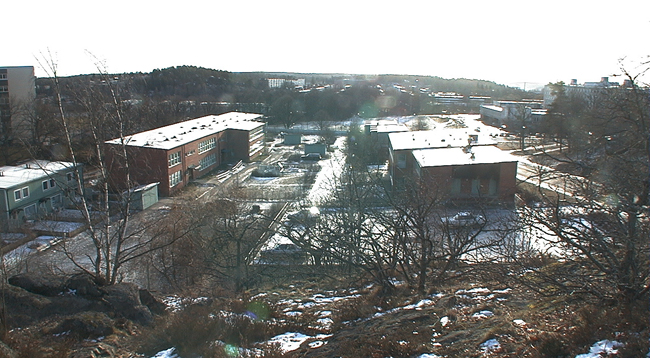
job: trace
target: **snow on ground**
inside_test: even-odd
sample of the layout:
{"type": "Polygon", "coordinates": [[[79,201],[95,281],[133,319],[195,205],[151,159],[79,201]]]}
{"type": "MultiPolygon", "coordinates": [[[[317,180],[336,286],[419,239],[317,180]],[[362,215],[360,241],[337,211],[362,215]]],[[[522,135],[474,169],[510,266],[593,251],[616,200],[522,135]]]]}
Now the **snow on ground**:
{"type": "MultiPolygon", "coordinates": [[[[327,305],[361,297],[357,290],[349,290],[346,295],[336,291],[330,291],[314,294],[306,298],[298,299],[283,299],[275,302],[286,317],[294,317],[301,316],[309,310],[313,312],[316,318],[311,328],[329,331],[333,322],[333,311],[327,305]]],[[[278,344],[280,349],[285,353],[299,349],[305,342],[310,349],[316,349],[327,344],[333,334],[320,334],[311,336],[298,332],[286,332],[258,344],[278,344]]],[[[493,290],[483,287],[457,290],[454,295],[474,300],[478,303],[509,293],[512,289],[493,290]]],[[[403,310],[421,310],[435,305],[436,299],[446,295],[438,293],[414,303],[397,307],[385,312],[379,312],[369,318],[370,319],[403,310]]],[[[191,299],[184,299],[174,296],[166,298],[165,302],[171,311],[181,309],[188,304],[208,300],[204,297],[191,299]]],[[[479,348],[486,354],[502,351],[502,347],[496,339],[491,339],[481,344],[479,348]]],[[[157,354],[154,358],[182,358],[174,353],[174,347],[157,354]]],[[[470,316],[476,319],[486,319],[495,315],[492,311],[481,310],[470,316]]],[[[617,343],[607,343],[603,341],[596,344],[605,352],[609,352],[618,347],[617,343]]],[[[440,319],[440,323],[444,328],[451,323],[450,317],[445,316],[440,319]]],[[[526,323],[522,320],[514,319],[513,324],[519,327],[525,327],[526,323]]],[[[432,353],[419,355],[419,358],[441,358],[432,353]]],[[[278,293],[264,293],[253,297],[274,296],[278,293]]],[[[229,315],[230,313],[221,310],[218,315],[229,315]]],[[[587,355],[576,358],[584,358],[599,357],[587,355]]],[[[433,343],[434,346],[440,346],[440,343],[433,343]]],[[[435,338],[438,333],[433,333],[435,338]]]]}
{"type": "Polygon", "coordinates": [[[519,327],[525,328],[527,325],[527,324],[524,320],[518,319],[516,319],[512,321],[514,325],[518,326],[519,327]]]}
{"type": "Polygon", "coordinates": [[[275,343],[280,345],[280,349],[284,352],[292,351],[298,349],[301,344],[312,337],[300,333],[292,332],[289,332],[276,336],[270,339],[267,343],[275,343]]]}
{"type": "Polygon", "coordinates": [[[497,339],[490,339],[480,345],[481,350],[486,353],[495,352],[500,352],[502,348],[500,344],[497,339]]]}
{"type": "Polygon", "coordinates": [[[575,358],[595,358],[608,357],[611,355],[618,355],[618,348],[624,347],[622,343],[615,341],[603,340],[594,344],[591,348],[589,353],[577,355],[575,358]]]}
{"type": "Polygon", "coordinates": [[[485,319],[494,316],[494,313],[490,311],[486,310],[482,310],[482,311],[474,313],[472,316],[472,318],[479,319],[485,319]]]}
{"type": "Polygon", "coordinates": [[[169,349],[159,352],[154,356],[151,358],[181,358],[176,354],[173,352],[177,349],[173,348],[169,348],[169,349]]]}
{"type": "Polygon", "coordinates": [[[179,311],[183,309],[187,306],[204,302],[206,302],[210,299],[206,297],[190,298],[185,298],[177,296],[168,296],[163,299],[163,302],[166,306],[169,311],[175,312],[179,311]]]}
{"type": "Polygon", "coordinates": [[[345,156],[341,149],[339,149],[344,147],[346,137],[340,137],[336,139],[334,146],[340,148],[331,153],[331,154],[329,159],[324,159],[319,162],[321,169],[317,175],[314,183],[307,197],[307,201],[316,207],[330,196],[333,189],[333,184],[342,171],[345,161],[345,156]]]}

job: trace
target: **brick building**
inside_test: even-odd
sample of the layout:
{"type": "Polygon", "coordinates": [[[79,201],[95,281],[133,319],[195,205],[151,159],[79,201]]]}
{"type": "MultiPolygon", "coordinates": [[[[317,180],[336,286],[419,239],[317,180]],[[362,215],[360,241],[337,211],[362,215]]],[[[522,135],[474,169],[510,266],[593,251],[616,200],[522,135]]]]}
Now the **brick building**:
{"type": "Polygon", "coordinates": [[[512,155],[493,146],[475,146],[477,147],[425,149],[412,151],[414,162],[414,177],[419,183],[421,188],[428,190],[438,190],[439,194],[454,200],[473,200],[507,202],[513,203],[516,186],[517,158],[512,155]]]}
{"type": "Polygon", "coordinates": [[[491,136],[469,128],[441,128],[436,130],[409,132],[400,132],[388,134],[389,148],[389,173],[392,186],[399,189],[403,187],[405,178],[411,175],[414,169],[414,161],[412,153],[415,150],[441,148],[455,148],[464,147],[469,145],[476,146],[496,145],[496,140],[491,136]]]}
{"type": "Polygon", "coordinates": [[[106,155],[112,188],[118,190],[151,183],[159,182],[160,196],[170,196],[177,192],[194,179],[203,176],[223,163],[234,163],[240,161],[249,161],[262,154],[265,123],[260,121],[262,114],[231,112],[220,115],[210,115],[131,135],[124,138],[124,147],[129,163],[129,174],[131,183],[127,183],[122,144],[122,140],[118,138],[106,142],[106,155]]]}

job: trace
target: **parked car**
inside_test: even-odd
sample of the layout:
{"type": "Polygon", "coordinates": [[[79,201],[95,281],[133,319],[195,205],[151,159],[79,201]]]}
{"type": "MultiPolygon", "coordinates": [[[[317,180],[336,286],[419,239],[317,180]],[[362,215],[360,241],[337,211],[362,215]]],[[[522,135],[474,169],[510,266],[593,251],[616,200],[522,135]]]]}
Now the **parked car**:
{"type": "Polygon", "coordinates": [[[300,159],[305,160],[318,161],[322,159],[321,155],[318,153],[307,153],[309,154],[302,155],[300,159]]]}
{"type": "Polygon", "coordinates": [[[28,248],[35,251],[40,252],[44,251],[58,244],[63,240],[59,237],[49,236],[40,236],[31,241],[27,246],[28,248]]]}
{"type": "Polygon", "coordinates": [[[306,252],[296,245],[294,244],[277,244],[274,248],[261,251],[260,256],[262,260],[268,263],[284,263],[299,264],[304,263],[307,257],[306,252]]]}
{"type": "Polygon", "coordinates": [[[320,210],[316,207],[312,207],[308,209],[304,209],[294,212],[288,214],[287,217],[288,220],[284,224],[288,226],[293,225],[297,225],[312,224],[316,222],[319,218],[320,214],[320,210]]]}
{"type": "Polygon", "coordinates": [[[452,227],[478,227],[484,225],[486,221],[485,217],[481,215],[470,213],[472,212],[460,212],[455,215],[450,217],[442,217],[442,223],[448,225],[452,227]]]}

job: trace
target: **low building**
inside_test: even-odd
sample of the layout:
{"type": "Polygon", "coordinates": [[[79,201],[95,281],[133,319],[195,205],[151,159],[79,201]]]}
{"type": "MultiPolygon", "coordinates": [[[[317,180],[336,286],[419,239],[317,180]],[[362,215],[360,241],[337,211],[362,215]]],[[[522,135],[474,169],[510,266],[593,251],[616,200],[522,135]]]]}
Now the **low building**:
{"type": "Polygon", "coordinates": [[[497,126],[505,125],[509,127],[525,125],[532,126],[538,125],[543,119],[546,114],[546,109],[543,109],[543,102],[535,100],[526,100],[522,101],[495,101],[491,104],[482,104],[479,109],[482,121],[497,126]]]}
{"type": "Polygon", "coordinates": [[[226,114],[206,116],[127,136],[123,138],[117,138],[106,142],[106,156],[112,189],[117,192],[138,186],[158,182],[160,196],[171,196],[196,178],[203,176],[220,165],[226,163],[247,162],[262,154],[264,147],[264,135],[265,123],[260,121],[263,115],[248,113],[231,112],[226,114]],[[128,160],[128,183],[124,151],[128,160]]]}
{"type": "Polygon", "coordinates": [[[300,145],[302,142],[302,134],[298,133],[285,133],[283,139],[283,144],[288,145],[300,145]]]}
{"type": "Polygon", "coordinates": [[[412,154],[414,161],[414,177],[424,190],[437,190],[437,195],[454,200],[513,202],[516,189],[516,174],[518,161],[516,157],[493,146],[470,146],[463,148],[445,148],[414,150],[412,154]]]}
{"type": "Polygon", "coordinates": [[[304,148],[304,154],[306,155],[312,153],[320,154],[321,158],[325,156],[327,151],[327,144],[323,143],[305,143],[304,148]]]}
{"type": "Polygon", "coordinates": [[[65,162],[52,162],[40,160],[34,160],[19,166],[6,166],[0,167],[0,227],[1,231],[14,230],[22,226],[25,220],[41,219],[55,211],[62,209],[79,193],[78,187],[77,176],[82,177],[82,165],[65,162]]]}
{"type": "Polygon", "coordinates": [[[378,149],[383,152],[387,151],[389,144],[388,135],[391,133],[404,132],[408,132],[409,128],[404,124],[392,119],[374,119],[365,121],[364,128],[365,133],[370,136],[371,141],[377,144],[378,149]]]}
{"type": "Polygon", "coordinates": [[[404,180],[414,171],[414,161],[412,153],[414,150],[440,148],[456,148],[465,147],[469,145],[478,146],[496,145],[497,143],[495,139],[487,134],[481,133],[477,129],[463,128],[439,128],[434,130],[424,131],[391,133],[388,135],[389,141],[389,173],[392,186],[397,189],[404,187],[404,180]]]}

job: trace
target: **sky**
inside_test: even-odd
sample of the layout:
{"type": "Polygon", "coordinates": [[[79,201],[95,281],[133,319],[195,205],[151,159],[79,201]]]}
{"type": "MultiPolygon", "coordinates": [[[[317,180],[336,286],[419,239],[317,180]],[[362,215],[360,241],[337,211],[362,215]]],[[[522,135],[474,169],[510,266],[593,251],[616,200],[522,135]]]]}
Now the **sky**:
{"type": "Polygon", "coordinates": [[[60,76],[97,73],[98,66],[111,73],[146,72],[173,66],[192,65],[234,72],[264,71],[282,72],[429,75],[447,78],[471,78],[528,88],[562,80],[598,81],[608,75],[611,81],[623,81],[611,76],[620,72],[619,60],[625,57],[625,68],[631,72],[639,72],[639,63],[650,56],[650,0],[587,1],[583,0],[514,1],[506,0],[440,1],[436,0],[400,1],[336,0],[323,1],[263,0],[160,1],[124,0],[6,0],[3,4],[3,45],[0,51],[0,66],[34,66],[38,77],[48,76],[47,63],[53,58],[60,76]]]}

